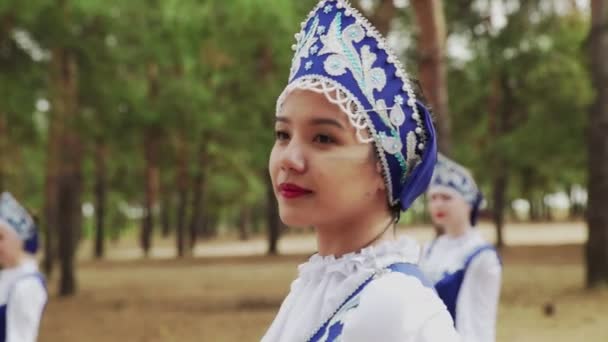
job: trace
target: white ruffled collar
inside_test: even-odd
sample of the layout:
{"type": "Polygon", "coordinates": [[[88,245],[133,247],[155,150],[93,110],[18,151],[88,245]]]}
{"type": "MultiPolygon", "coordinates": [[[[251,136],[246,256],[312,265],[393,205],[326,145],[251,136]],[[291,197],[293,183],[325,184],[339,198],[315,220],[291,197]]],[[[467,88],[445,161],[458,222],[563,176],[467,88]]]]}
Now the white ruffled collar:
{"type": "Polygon", "coordinates": [[[446,273],[450,274],[462,269],[467,258],[477,246],[480,246],[486,243],[479,230],[471,228],[461,235],[454,237],[445,234],[441,236],[433,243],[431,243],[425,253],[425,257],[420,261],[420,267],[430,280],[435,283],[442,279],[446,273]]]}
{"type": "Polygon", "coordinates": [[[310,257],[306,263],[299,265],[299,276],[304,279],[313,276],[317,277],[336,272],[341,273],[346,276],[366,269],[372,271],[376,271],[386,267],[393,263],[399,262],[414,263],[418,262],[420,254],[420,249],[418,244],[415,240],[406,237],[402,237],[396,240],[386,240],[374,245],[366,247],[356,252],[352,252],[336,258],[334,255],[322,256],[317,253],[310,257]]]}
{"type": "Polygon", "coordinates": [[[1,274],[7,276],[15,274],[17,275],[25,273],[30,273],[38,271],[37,263],[34,259],[29,257],[25,257],[17,266],[5,268],[1,270],[1,274]]]}
{"type": "Polygon", "coordinates": [[[397,263],[417,263],[420,255],[420,249],[418,244],[415,240],[405,237],[395,240],[386,240],[352,253],[346,254],[340,257],[313,255],[306,263],[299,265],[299,277],[292,283],[290,293],[282,305],[280,310],[269,330],[263,339],[264,342],[287,341],[297,341],[309,339],[349,296],[368,279],[375,274],[382,273],[390,265],[397,263]]]}
{"type": "Polygon", "coordinates": [[[451,236],[447,234],[442,235],[439,239],[443,241],[447,246],[462,246],[467,245],[471,243],[471,241],[477,241],[481,236],[478,230],[474,229],[475,228],[470,227],[462,235],[456,236],[451,236]]]}

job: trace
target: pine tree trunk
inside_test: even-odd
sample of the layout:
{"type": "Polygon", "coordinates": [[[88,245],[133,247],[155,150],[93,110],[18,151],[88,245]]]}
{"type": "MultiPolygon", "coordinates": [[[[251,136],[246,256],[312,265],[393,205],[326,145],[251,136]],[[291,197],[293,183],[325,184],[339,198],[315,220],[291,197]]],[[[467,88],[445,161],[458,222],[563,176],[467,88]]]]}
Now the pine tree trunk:
{"type": "Polygon", "coordinates": [[[383,36],[386,36],[390,30],[392,21],[395,17],[397,13],[397,8],[393,0],[380,0],[375,2],[377,4],[373,9],[372,13],[363,10],[358,1],[352,2],[352,6],[361,12],[365,14],[370,21],[383,36]]]}
{"type": "Polygon", "coordinates": [[[6,161],[8,137],[7,136],[7,125],[6,114],[0,110],[0,192],[6,191],[5,187],[6,169],[7,162],[6,161]]]}
{"type": "Polygon", "coordinates": [[[451,122],[448,105],[447,72],[446,61],[446,26],[442,0],[413,0],[411,1],[420,31],[418,42],[419,73],[423,92],[437,118],[436,124],[439,150],[449,156],[451,139],[451,122]]]}
{"type": "Polygon", "coordinates": [[[59,177],[58,216],[58,226],[59,236],[58,247],[61,270],[61,276],[59,288],[59,292],[60,296],[70,296],[76,293],[76,282],[74,260],[76,249],[76,239],[74,238],[78,229],[80,229],[79,222],[82,222],[79,218],[81,206],[80,196],[81,188],[81,177],[76,170],[69,172],[67,170],[62,172],[59,177]]]}
{"type": "Polygon", "coordinates": [[[56,257],[57,244],[56,240],[57,228],[57,213],[58,183],[58,171],[59,149],[61,130],[58,116],[56,112],[52,112],[50,118],[49,130],[47,146],[47,152],[45,184],[44,224],[44,250],[43,269],[47,277],[51,277],[56,257]]]}
{"type": "MultiPolygon", "coordinates": [[[[9,138],[8,135],[8,125],[7,112],[3,111],[4,108],[0,108],[0,192],[5,191],[7,172],[6,165],[7,167],[7,158],[9,138]]],[[[0,15],[0,49],[7,44],[11,44],[12,34],[14,27],[15,16],[10,9],[5,8],[5,12],[0,15]]]]}
{"type": "Polygon", "coordinates": [[[569,211],[569,220],[573,220],[571,221],[577,220],[580,216],[580,205],[576,200],[574,193],[574,187],[572,184],[568,184],[565,190],[568,195],[569,203],[570,204],[569,211]]]}
{"type": "Polygon", "coordinates": [[[492,212],[493,214],[493,221],[495,225],[496,231],[496,246],[500,248],[504,247],[503,229],[504,225],[504,215],[506,203],[507,178],[505,174],[501,172],[497,173],[499,174],[495,174],[493,181],[493,199],[494,207],[492,212]]]}
{"type": "Polygon", "coordinates": [[[576,198],[574,186],[570,185],[569,185],[567,190],[569,195],[569,200],[571,205],[570,210],[570,220],[577,220],[583,217],[585,213],[585,209],[583,203],[576,198]]]}
{"type": "Polygon", "coordinates": [[[520,174],[522,184],[521,185],[522,193],[523,197],[528,201],[530,206],[529,210],[528,219],[531,221],[537,221],[539,218],[538,209],[535,197],[533,192],[534,178],[534,170],[526,168],[520,174]]]}
{"type": "MultiPolygon", "coordinates": [[[[44,195],[45,199],[44,204],[44,218],[43,222],[44,236],[44,255],[42,266],[44,272],[49,279],[52,275],[57,256],[58,240],[58,198],[59,166],[61,139],[63,133],[62,114],[59,110],[63,106],[61,97],[58,90],[55,89],[52,100],[55,108],[49,113],[49,120],[47,144],[47,148],[44,195]]],[[[57,59],[61,54],[55,51],[55,59],[53,64],[52,62],[51,79],[56,89],[60,86],[61,68],[60,63],[57,59]]]]}
{"type": "Polygon", "coordinates": [[[144,214],[142,222],[142,227],[140,239],[140,244],[145,256],[148,256],[152,242],[152,234],[154,227],[154,209],[157,203],[159,183],[159,177],[158,156],[159,152],[158,131],[153,128],[148,128],[145,133],[144,140],[145,168],[145,187],[144,214]]]}
{"type": "Polygon", "coordinates": [[[541,210],[542,212],[542,207],[540,202],[539,201],[536,197],[530,197],[530,220],[533,222],[539,222],[541,219],[542,215],[541,210]]]}
{"type": "Polygon", "coordinates": [[[397,9],[395,5],[393,0],[381,0],[375,11],[371,19],[371,21],[377,29],[382,35],[386,36],[390,30],[391,26],[391,22],[396,15],[397,9]]]}
{"type": "Polygon", "coordinates": [[[269,177],[270,176],[266,176],[267,200],[267,209],[268,241],[268,247],[267,254],[272,255],[278,255],[278,242],[280,235],[280,220],[279,215],[278,204],[274,193],[274,189],[271,181],[269,177]]]}
{"type": "MultiPolygon", "coordinates": [[[[144,214],[140,238],[140,244],[145,256],[149,256],[152,240],[152,234],[154,227],[154,209],[157,202],[159,185],[159,167],[158,162],[159,158],[159,141],[160,129],[152,125],[145,129],[143,138],[145,163],[145,187],[144,214]]],[[[147,67],[148,95],[148,101],[151,103],[156,103],[159,93],[159,72],[157,63],[150,62],[147,67]]]]}
{"type": "Polygon", "coordinates": [[[205,238],[208,239],[214,236],[215,220],[215,218],[213,214],[209,213],[203,217],[203,223],[201,235],[205,238]]]}
{"type": "Polygon", "coordinates": [[[608,284],[608,211],[606,207],[608,203],[608,133],[608,82],[608,0],[591,0],[591,30],[589,38],[592,82],[596,91],[596,98],[590,109],[589,115],[588,142],[588,206],[587,210],[588,238],[586,246],[586,285],[590,288],[608,284]]]}
{"type": "Polygon", "coordinates": [[[58,150],[57,182],[56,195],[52,200],[57,203],[56,220],[58,231],[58,253],[61,269],[59,292],[60,296],[69,296],[76,293],[76,281],[74,265],[74,259],[78,234],[81,230],[81,203],[82,181],[81,167],[82,157],[81,142],[77,131],[78,95],[78,68],[75,55],[70,51],[57,47],[53,52],[51,68],[51,75],[55,116],[56,123],[64,125],[59,138],[59,144],[62,148],[58,150]]]}
{"type": "Polygon", "coordinates": [[[241,212],[239,218],[238,226],[239,230],[239,238],[241,241],[245,241],[249,239],[249,233],[251,229],[252,220],[251,213],[251,207],[247,205],[242,207],[241,212]]]}
{"type": "Polygon", "coordinates": [[[161,181],[161,191],[160,198],[161,204],[160,211],[161,229],[161,233],[163,238],[167,238],[170,234],[171,228],[171,213],[173,193],[168,185],[166,181],[161,181]]]}
{"type": "Polygon", "coordinates": [[[95,258],[99,259],[104,257],[105,248],[105,226],[104,228],[106,211],[107,177],[107,145],[103,139],[99,139],[96,143],[95,160],[95,174],[96,178],[94,191],[95,193],[95,249],[94,254],[95,258]]]}
{"type": "Polygon", "coordinates": [[[544,193],[543,195],[543,214],[544,212],[543,218],[545,222],[552,222],[553,220],[553,215],[552,208],[547,204],[548,203],[544,200],[546,196],[544,193]]]}
{"type": "Polygon", "coordinates": [[[204,205],[205,187],[206,187],[205,180],[206,156],[206,152],[204,144],[199,150],[197,172],[193,180],[193,196],[191,218],[189,226],[190,238],[190,250],[194,248],[197,239],[202,230],[205,209],[204,205]]]}
{"type": "MultiPolygon", "coordinates": [[[[513,112],[516,105],[512,90],[509,83],[509,75],[503,74],[498,74],[492,83],[492,90],[489,101],[489,113],[488,124],[492,142],[495,143],[502,137],[513,129],[513,112]]],[[[497,247],[501,248],[504,247],[503,231],[505,211],[508,205],[507,193],[509,178],[509,163],[499,150],[495,150],[491,157],[493,178],[492,182],[493,186],[493,220],[495,225],[497,238],[497,247]]]]}
{"type": "Polygon", "coordinates": [[[187,243],[186,234],[186,218],[188,198],[188,153],[185,145],[183,141],[179,141],[177,149],[178,167],[176,174],[176,182],[178,195],[177,212],[176,242],[177,254],[179,258],[185,256],[187,243]]]}

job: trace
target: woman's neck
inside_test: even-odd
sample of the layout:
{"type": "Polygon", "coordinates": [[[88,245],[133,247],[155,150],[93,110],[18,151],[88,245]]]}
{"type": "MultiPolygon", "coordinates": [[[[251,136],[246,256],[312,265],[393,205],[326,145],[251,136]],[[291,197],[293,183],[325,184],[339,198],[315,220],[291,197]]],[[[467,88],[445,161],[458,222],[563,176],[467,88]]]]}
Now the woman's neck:
{"type": "Polygon", "coordinates": [[[364,218],[359,217],[349,222],[343,222],[339,224],[316,227],[318,251],[319,255],[324,256],[332,255],[339,257],[345,254],[358,251],[368,246],[373,245],[381,241],[390,240],[394,239],[394,231],[395,221],[389,212],[382,212],[382,214],[364,218]]]}
{"type": "Polygon", "coordinates": [[[21,251],[11,258],[5,261],[5,265],[4,263],[3,268],[15,268],[23,264],[27,259],[27,255],[23,252],[21,251]]]}
{"type": "Polygon", "coordinates": [[[465,221],[463,222],[457,222],[445,227],[446,234],[451,237],[455,238],[463,236],[472,229],[469,223],[470,222],[465,221]]]}

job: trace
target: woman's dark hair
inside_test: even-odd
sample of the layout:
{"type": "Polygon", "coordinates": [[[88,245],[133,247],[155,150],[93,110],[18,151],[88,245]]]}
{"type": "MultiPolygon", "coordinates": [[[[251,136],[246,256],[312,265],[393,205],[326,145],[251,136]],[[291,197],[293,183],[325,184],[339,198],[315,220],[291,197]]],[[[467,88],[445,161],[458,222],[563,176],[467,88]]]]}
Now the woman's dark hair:
{"type": "Polygon", "coordinates": [[[396,224],[400,221],[401,215],[401,207],[399,203],[397,204],[392,206],[391,205],[389,209],[392,217],[393,217],[395,224],[396,224]]]}
{"type": "Polygon", "coordinates": [[[413,86],[414,93],[419,102],[421,102],[425,107],[429,113],[430,116],[434,124],[435,120],[436,121],[432,106],[431,105],[426,98],[424,94],[422,86],[419,80],[417,79],[412,78],[411,81],[412,82],[414,87],[413,86]]]}

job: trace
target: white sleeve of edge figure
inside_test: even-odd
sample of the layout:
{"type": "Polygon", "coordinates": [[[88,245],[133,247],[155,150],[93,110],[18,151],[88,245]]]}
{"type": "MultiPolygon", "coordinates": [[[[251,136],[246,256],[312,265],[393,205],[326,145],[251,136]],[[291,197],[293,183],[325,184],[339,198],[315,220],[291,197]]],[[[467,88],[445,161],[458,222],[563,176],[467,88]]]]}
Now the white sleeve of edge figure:
{"type": "Polygon", "coordinates": [[[40,323],[43,311],[47,301],[47,293],[43,285],[39,279],[35,277],[28,277],[18,281],[15,285],[9,298],[7,310],[6,342],[35,342],[37,338],[40,323]]]}
{"type": "Polygon", "coordinates": [[[456,327],[464,342],[494,342],[496,339],[496,323],[500,293],[502,268],[495,251],[484,251],[473,260],[465,274],[460,292],[457,300],[456,311],[456,327]]]}

